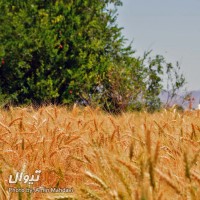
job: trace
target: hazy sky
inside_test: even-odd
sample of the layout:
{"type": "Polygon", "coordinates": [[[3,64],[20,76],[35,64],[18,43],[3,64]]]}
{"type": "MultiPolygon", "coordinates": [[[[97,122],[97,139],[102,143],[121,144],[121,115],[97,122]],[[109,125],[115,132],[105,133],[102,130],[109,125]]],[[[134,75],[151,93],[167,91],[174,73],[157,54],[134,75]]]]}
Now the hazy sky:
{"type": "Polygon", "coordinates": [[[200,0],[123,0],[123,6],[119,8],[118,23],[120,27],[124,27],[123,34],[129,41],[133,41],[133,48],[137,51],[136,55],[143,55],[144,51],[151,50],[156,54],[160,54],[164,56],[168,62],[174,63],[179,60],[183,72],[188,82],[187,86],[189,90],[200,90],[200,0]]]}

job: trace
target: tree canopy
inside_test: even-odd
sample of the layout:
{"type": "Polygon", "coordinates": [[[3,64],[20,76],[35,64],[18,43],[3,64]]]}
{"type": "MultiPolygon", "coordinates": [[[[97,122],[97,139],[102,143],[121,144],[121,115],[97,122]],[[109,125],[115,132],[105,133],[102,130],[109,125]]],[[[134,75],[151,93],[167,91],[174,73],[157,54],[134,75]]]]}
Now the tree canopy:
{"type": "MultiPolygon", "coordinates": [[[[123,4],[120,0],[25,0],[0,0],[0,58],[1,62],[0,67],[0,92],[2,97],[7,98],[14,103],[19,104],[35,103],[40,104],[44,102],[48,102],[69,104],[78,103],[93,106],[99,106],[109,111],[116,112],[123,110],[132,109],[150,108],[154,110],[160,108],[161,103],[158,97],[162,88],[162,82],[161,77],[167,64],[162,56],[158,56],[153,59],[148,57],[148,53],[142,58],[135,58],[131,45],[125,46],[126,41],[121,32],[122,28],[117,25],[117,8],[123,4]]],[[[179,88],[183,85],[178,76],[179,88]]]]}

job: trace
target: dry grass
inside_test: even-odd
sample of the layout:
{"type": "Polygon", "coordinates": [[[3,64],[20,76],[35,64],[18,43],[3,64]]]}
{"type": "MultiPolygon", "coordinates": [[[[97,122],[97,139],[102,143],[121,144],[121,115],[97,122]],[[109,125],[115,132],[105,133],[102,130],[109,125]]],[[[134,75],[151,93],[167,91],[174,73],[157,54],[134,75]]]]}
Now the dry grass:
{"type": "Polygon", "coordinates": [[[134,199],[139,200],[158,200],[171,199],[175,200],[190,199],[194,200],[200,198],[200,161],[198,156],[200,151],[200,122],[199,113],[195,112],[182,113],[178,113],[174,110],[151,114],[145,113],[125,113],[118,116],[113,116],[100,111],[87,108],[82,109],[75,107],[70,111],[63,107],[53,106],[43,107],[36,110],[30,107],[24,108],[11,108],[7,111],[1,109],[0,113],[0,199],[4,200],[27,199],[71,199],[122,200],[130,200],[134,199]],[[35,169],[40,169],[42,172],[39,181],[29,186],[23,183],[19,182],[13,185],[8,183],[9,175],[22,171],[27,174],[34,174],[35,169]],[[63,188],[73,188],[74,193],[14,193],[8,192],[8,187],[23,188],[36,188],[41,186],[48,188],[54,187],[63,188]]]}

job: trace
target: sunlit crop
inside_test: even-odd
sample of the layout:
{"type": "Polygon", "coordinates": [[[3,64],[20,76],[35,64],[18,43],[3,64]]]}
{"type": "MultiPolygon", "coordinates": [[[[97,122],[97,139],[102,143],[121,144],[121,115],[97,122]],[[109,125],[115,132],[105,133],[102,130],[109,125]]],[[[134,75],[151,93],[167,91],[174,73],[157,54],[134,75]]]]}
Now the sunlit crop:
{"type": "Polygon", "coordinates": [[[79,108],[75,106],[71,110],[64,107],[54,106],[46,106],[35,109],[28,107],[11,107],[7,110],[0,110],[0,199],[4,200],[27,199],[71,199],[122,200],[147,200],[176,199],[180,200],[185,199],[198,199],[200,195],[200,165],[199,161],[200,143],[200,117],[198,111],[180,113],[173,109],[152,114],[144,112],[124,113],[115,116],[98,110],[94,110],[88,107],[84,108],[79,108]],[[18,180],[16,184],[9,184],[9,175],[15,176],[16,172],[24,172],[24,174],[33,174],[37,169],[41,170],[40,180],[31,184],[26,184],[18,180]],[[38,192],[8,192],[9,188],[72,188],[73,192],[68,193],[38,192]]]}

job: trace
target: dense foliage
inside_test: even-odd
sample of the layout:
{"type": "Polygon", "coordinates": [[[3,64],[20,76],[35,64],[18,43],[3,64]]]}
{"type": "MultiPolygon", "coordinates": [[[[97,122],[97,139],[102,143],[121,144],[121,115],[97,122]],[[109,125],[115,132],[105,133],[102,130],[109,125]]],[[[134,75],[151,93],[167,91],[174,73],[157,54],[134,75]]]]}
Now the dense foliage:
{"type": "MultiPolygon", "coordinates": [[[[10,100],[14,103],[19,104],[35,103],[40,104],[44,102],[62,103],[70,105],[75,102],[92,106],[98,105],[107,110],[114,112],[130,109],[141,109],[144,107],[154,110],[160,108],[161,103],[158,96],[162,88],[162,81],[161,77],[164,71],[165,61],[163,57],[158,56],[154,59],[148,58],[146,54],[143,58],[134,58],[134,53],[131,48],[131,45],[125,47],[125,40],[121,33],[121,28],[116,24],[117,16],[117,7],[123,4],[118,0],[42,0],[0,0],[0,19],[1,23],[0,30],[0,88],[1,98],[10,100]]],[[[175,81],[180,83],[179,78],[175,81]]],[[[183,85],[179,83],[179,88],[183,85]]]]}

